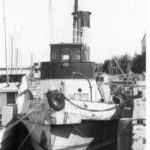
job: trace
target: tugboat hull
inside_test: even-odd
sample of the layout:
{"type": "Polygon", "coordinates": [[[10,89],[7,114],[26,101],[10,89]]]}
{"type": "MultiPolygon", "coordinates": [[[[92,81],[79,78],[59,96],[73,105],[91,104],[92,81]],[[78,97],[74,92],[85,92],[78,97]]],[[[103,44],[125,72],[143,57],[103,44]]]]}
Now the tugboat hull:
{"type": "Polygon", "coordinates": [[[118,122],[117,120],[101,121],[84,121],[80,124],[60,125],[46,125],[34,124],[26,120],[27,121],[23,121],[23,124],[27,127],[29,133],[34,125],[34,129],[31,133],[31,137],[32,145],[35,149],[36,150],[65,150],[72,149],[81,150],[79,149],[92,150],[105,149],[114,150],[116,149],[117,141],[117,136],[118,122]]]}

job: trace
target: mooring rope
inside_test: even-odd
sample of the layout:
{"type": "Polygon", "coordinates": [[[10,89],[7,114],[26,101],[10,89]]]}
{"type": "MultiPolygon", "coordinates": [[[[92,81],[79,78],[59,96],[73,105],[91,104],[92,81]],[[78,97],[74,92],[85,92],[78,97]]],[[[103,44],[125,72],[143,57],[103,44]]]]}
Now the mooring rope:
{"type": "Polygon", "coordinates": [[[30,130],[28,134],[24,139],[23,141],[17,149],[17,150],[21,150],[20,149],[26,141],[35,127],[36,123],[37,124],[38,119],[37,117],[36,122],[33,123],[35,124],[33,124],[31,129],[30,130]]]}
{"type": "Polygon", "coordinates": [[[41,102],[45,102],[44,101],[43,99],[34,109],[30,111],[18,120],[10,125],[11,126],[6,127],[5,131],[9,130],[10,129],[19,123],[25,118],[29,115],[43,103],[41,102]]]}

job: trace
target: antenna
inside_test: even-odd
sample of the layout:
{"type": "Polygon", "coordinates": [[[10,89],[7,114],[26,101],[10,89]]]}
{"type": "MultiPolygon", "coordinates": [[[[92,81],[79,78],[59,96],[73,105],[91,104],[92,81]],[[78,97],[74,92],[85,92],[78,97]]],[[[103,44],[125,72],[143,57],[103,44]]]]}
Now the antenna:
{"type": "Polygon", "coordinates": [[[52,0],[49,0],[49,26],[50,24],[49,30],[50,40],[50,44],[54,43],[53,42],[53,21],[52,8],[52,0]]]}
{"type": "Polygon", "coordinates": [[[11,72],[12,74],[13,66],[13,36],[11,34],[11,72]]]}
{"type": "Polygon", "coordinates": [[[5,11],[5,0],[3,0],[3,15],[4,29],[4,33],[5,47],[5,52],[6,66],[6,75],[7,85],[9,85],[9,78],[8,71],[7,58],[7,47],[6,34],[6,24],[5,11]]]}
{"type": "Polygon", "coordinates": [[[89,32],[88,28],[90,28],[90,18],[91,12],[87,11],[79,11],[78,8],[78,0],[75,0],[74,3],[74,12],[72,13],[73,17],[73,43],[82,43],[87,44],[86,41],[87,43],[88,34],[88,30],[89,32]]]}

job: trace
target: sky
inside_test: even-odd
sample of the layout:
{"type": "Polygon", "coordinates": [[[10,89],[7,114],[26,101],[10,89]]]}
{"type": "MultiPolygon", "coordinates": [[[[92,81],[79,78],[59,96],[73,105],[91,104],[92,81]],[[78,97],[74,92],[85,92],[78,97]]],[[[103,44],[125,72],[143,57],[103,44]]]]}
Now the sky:
{"type": "MultiPolygon", "coordinates": [[[[7,43],[8,65],[10,65],[11,56],[10,58],[11,37],[13,37],[13,56],[13,64],[15,67],[16,61],[15,55],[16,53],[16,48],[18,48],[19,62],[19,66],[27,66],[31,64],[31,54],[33,54],[33,61],[49,61],[49,43],[72,42],[72,18],[71,14],[73,11],[74,0],[4,0],[5,2],[6,29],[7,33],[7,43]]],[[[136,53],[141,53],[141,41],[143,36],[146,31],[146,0],[79,0],[79,9],[88,11],[92,12],[91,17],[90,40],[91,56],[91,61],[98,62],[102,62],[106,59],[108,59],[115,55],[128,54],[132,56],[136,53]]],[[[5,67],[4,33],[3,16],[3,0],[0,0],[0,5],[0,67],[5,67]]]]}

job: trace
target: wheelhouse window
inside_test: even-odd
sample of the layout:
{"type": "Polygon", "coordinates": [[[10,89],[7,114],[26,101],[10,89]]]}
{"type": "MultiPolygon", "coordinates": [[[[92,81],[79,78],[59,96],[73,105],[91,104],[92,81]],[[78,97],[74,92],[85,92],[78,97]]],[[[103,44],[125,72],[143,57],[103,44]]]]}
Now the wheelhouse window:
{"type": "Polygon", "coordinates": [[[61,62],[66,61],[72,62],[70,61],[76,62],[80,62],[82,58],[84,62],[85,57],[84,54],[84,53],[81,46],[79,45],[55,45],[57,46],[53,45],[51,48],[51,61],[63,61],[61,62]]]}
{"type": "Polygon", "coordinates": [[[84,61],[88,61],[88,54],[85,50],[84,55],[84,61]]]}
{"type": "Polygon", "coordinates": [[[80,55],[81,57],[80,50],[79,48],[78,48],[73,48],[72,51],[72,61],[80,61],[81,59],[81,58],[80,55]]]}
{"type": "Polygon", "coordinates": [[[70,59],[70,48],[62,48],[61,57],[61,61],[69,61],[70,59]]]}
{"type": "Polygon", "coordinates": [[[52,52],[52,59],[51,57],[52,61],[59,61],[60,60],[59,56],[60,52],[60,49],[53,49],[52,52]]]}

